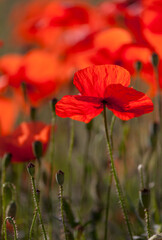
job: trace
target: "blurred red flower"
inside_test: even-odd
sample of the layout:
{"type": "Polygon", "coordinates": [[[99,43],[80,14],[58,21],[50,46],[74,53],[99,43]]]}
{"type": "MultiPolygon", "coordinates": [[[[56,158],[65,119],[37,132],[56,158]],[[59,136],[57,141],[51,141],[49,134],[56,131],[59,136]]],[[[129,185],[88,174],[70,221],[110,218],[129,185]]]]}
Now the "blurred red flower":
{"type": "Polygon", "coordinates": [[[101,65],[97,66],[92,66],[81,70],[75,73],[74,78],[74,84],[77,88],[81,94],[72,96],[70,95],[64,96],[56,105],[56,114],[59,116],[64,118],[67,117],[87,123],[93,118],[100,114],[103,111],[104,105],[110,110],[118,117],[123,120],[128,120],[132,118],[141,116],[142,115],[153,111],[153,104],[150,98],[143,93],[136,90],[128,87],[130,83],[130,75],[128,71],[121,67],[114,65],[101,65]]]}
{"type": "Polygon", "coordinates": [[[141,19],[143,34],[148,42],[160,56],[161,58],[162,56],[162,44],[161,46],[162,38],[162,30],[161,26],[162,16],[162,4],[161,0],[155,0],[147,1],[143,0],[143,3],[145,7],[143,13],[142,11],[141,19]]]}
{"type": "Polygon", "coordinates": [[[6,135],[10,133],[13,128],[14,125],[18,114],[19,109],[16,102],[12,98],[0,97],[0,136],[2,135],[6,135]]]}
{"type": "Polygon", "coordinates": [[[50,129],[51,129],[50,125],[47,125],[41,122],[32,122],[26,123],[28,122],[23,122],[17,127],[13,133],[7,136],[0,137],[0,156],[2,156],[7,152],[12,154],[12,162],[26,162],[35,159],[32,149],[32,143],[35,141],[41,141],[43,146],[43,152],[44,154],[47,149],[47,147],[50,140],[50,129]]]}
{"type": "Polygon", "coordinates": [[[59,59],[58,55],[54,53],[43,50],[38,49],[34,49],[23,55],[13,54],[9,54],[5,55],[0,58],[0,71],[2,75],[0,77],[0,90],[1,92],[8,89],[8,87],[12,87],[15,92],[20,95],[21,89],[21,84],[25,82],[26,88],[27,98],[32,105],[38,105],[44,100],[53,96],[62,85],[66,83],[70,79],[72,68],[70,63],[65,60],[59,59]],[[61,72],[64,71],[64,74],[61,72]]]}

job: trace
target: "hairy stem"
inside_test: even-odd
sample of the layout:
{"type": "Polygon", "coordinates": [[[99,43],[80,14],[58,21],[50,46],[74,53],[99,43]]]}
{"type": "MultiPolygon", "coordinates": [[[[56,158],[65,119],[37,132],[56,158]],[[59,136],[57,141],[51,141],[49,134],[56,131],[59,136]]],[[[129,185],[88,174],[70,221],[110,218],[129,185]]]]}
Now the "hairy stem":
{"type": "Polygon", "coordinates": [[[31,180],[33,192],[33,195],[35,206],[37,210],[40,222],[42,229],[43,235],[45,240],[47,240],[47,237],[45,229],[43,222],[42,217],[40,210],[38,199],[36,191],[35,182],[34,177],[31,176],[31,180]]]}
{"type": "Polygon", "coordinates": [[[65,223],[64,214],[63,198],[63,186],[61,185],[59,185],[59,193],[60,207],[61,218],[64,230],[65,239],[68,240],[67,231],[65,223]]]}
{"type": "MultiPolygon", "coordinates": [[[[108,230],[107,225],[108,227],[108,219],[109,215],[110,201],[111,192],[112,182],[112,171],[110,171],[109,180],[109,182],[107,190],[106,208],[105,219],[105,227],[104,236],[104,240],[107,240],[108,230]]],[[[114,114],[111,121],[110,130],[110,135],[112,150],[113,148],[113,129],[116,117],[114,114]]],[[[106,132],[106,136],[108,136],[108,129],[106,129],[107,133],[106,132]]]]}
{"type": "Polygon", "coordinates": [[[127,212],[125,204],[124,196],[121,188],[120,184],[115,167],[113,158],[112,149],[109,137],[107,123],[106,108],[104,104],[104,120],[105,130],[107,142],[108,148],[111,164],[111,168],[112,172],[115,182],[118,195],[121,207],[125,218],[127,227],[131,240],[133,240],[133,237],[131,229],[130,223],[127,212]]]}
{"type": "Polygon", "coordinates": [[[148,209],[147,209],[143,210],[145,211],[145,217],[147,232],[147,234],[148,240],[151,236],[150,224],[149,211],[148,209]]]}
{"type": "Polygon", "coordinates": [[[18,240],[18,235],[17,228],[15,220],[11,217],[6,217],[5,220],[4,224],[6,227],[6,222],[8,221],[13,225],[14,233],[14,240],[18,240]]]}
{"type": "Polygon", "coordinates": [[[30,229],[29,236],[29,240],[33,239],[32,238],[32,234],[34,226],[36,221],[37,215],[37,209],[36,209],[33,217],[32,222],[30,229]]]}

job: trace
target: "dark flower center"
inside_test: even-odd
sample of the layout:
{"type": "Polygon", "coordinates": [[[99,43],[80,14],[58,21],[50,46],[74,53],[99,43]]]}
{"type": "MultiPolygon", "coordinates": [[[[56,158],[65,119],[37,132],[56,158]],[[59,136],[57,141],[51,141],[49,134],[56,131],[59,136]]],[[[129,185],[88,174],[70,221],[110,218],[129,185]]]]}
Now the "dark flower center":
{"type": "Polygon", "coordinates": [[[105,105],[106,103],[107,105],[107,102],[104,98],[101,102],[102,103],[105,105]]]}

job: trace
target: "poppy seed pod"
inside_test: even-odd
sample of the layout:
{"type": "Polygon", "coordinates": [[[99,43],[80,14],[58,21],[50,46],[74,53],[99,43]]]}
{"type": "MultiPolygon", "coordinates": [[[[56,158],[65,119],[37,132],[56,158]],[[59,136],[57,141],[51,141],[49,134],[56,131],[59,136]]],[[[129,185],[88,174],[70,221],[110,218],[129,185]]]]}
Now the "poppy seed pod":
{"type": "Polygon", "coordinates": [[[35,165],[33,163],[29,163],[27,167],[27,169],[31,177],[34,177],[35,173],[35,165]]]}
{"type": "Polygon", "coordinates": [[[159,63],[159,58],[157,53],[153,53],[152,56],[151,61],[154,67],[157,67],[159,63]]]}
{"type": "Polygon", "coordinates": [[[31,107],[30,110],[30,116],[32,121],[35,121],[36,117],[36,108],[35,107],[31,107]]]}
{"type": "Polygon", "coordinates": [[[41,158],[43,153],[43,149],[42,142],[40,141],[37,141],[33,142],[33,146],[32,144],[34,156],[38,159],[40,159],[41,158]]]}
{"type": "Polygon", "coordinates": [[[136,61],[135,64],[135,68],[137,72],[140,72],[142,68],[142,62],[140,61],[136,61]]]}
{"type": "Polygon", "coordinates": [[[36,192],[36,196],[39,203],[40,200],[40,190],[37,189],[36,192]]]}
{"type": "Polygon", "coordinates": [[[60,184],[62,186],[64,182],[64,174],[60,169],[56,174],[56,180],[59,186],[60,184]]]}
{"type": "Polygon", "coordinates": [[[150,238],[148,239],[150,240],[162,240],[162,233],[154,235],[150,238]]]}
{"type": "Polygon", "coordinates": [[[10,163],[12,158],[12,154],[10,153],[6,153],[3,158],[3,168],[7,168],[10,163]]]}
{"type": "Polygon", "coordinates": [[[16,214],[16,209],[17,209],[15,201],[11,201],[7,207],[6,212],[6,216],[9,217],[15,218],[16,214]]]}
{"type": "Polygon", "coordinates": [[[51,101],[52,111],[55,112],[55,106],[58,100],[55,98],[54,97],[51,101]]]}
{"type": "Polygon", "coordinates": [[[150,204],[150,190],[145,188],[141,190],[140,193],[140,199],[141,203],[144,208],[144,209],[148,209],[150,204]]]}

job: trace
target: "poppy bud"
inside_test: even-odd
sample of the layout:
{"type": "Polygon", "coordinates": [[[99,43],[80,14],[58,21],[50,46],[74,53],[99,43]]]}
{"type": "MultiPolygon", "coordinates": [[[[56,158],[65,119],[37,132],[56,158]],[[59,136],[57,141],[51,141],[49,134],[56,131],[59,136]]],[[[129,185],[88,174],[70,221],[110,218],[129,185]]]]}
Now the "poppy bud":
{"type": "Polygon", "coordinates": [[[159,63],[159,58],[157,53],[153,53],[152,56],[151,61],[154,67],[157,67],[159,63]]]}
{"type": "Polygon", "coordinates": [[[90,121],[90,122],[86,124],[86,127],[88,131],[92,131],[91,130],[93,126],[93,120],[90,121]]]}
{"type": "Polygon", "coordinates": [[[29,163],[27,167],[29,173],[31,177],[34,177],[35,173],[35,165],[33,163],[29,163]]]}
{"type": "Polygon", "coordinates": [[[6,183],[4,183],[3,186],[3,194],[5,199],[6,205],[11,201],[12,197],[12,190],[10,184],[6,183]]]}
{"type": "Polygon", "coordinates": [[[36,192],[36,194],[38,202],[40,201],[40,190],[37,189],[36,192]]]}
{"type": "Polygon", "coordinates": [[[154,235],[150,238],[148,239],[150,240],[162,240],[162,233],[154,235]]]}
{"type": "Polygon", "coordinates": [[[59,186],[60,184],[62,186],[64,182],[64,174],[60,169],[56,174],[56,180],[59,186]]]}
{"type": "Polygon", "coordinates": [[[10,153],[6,153],[3,158],[3,168],[7,168],[10,163],[12,158],[12,154],[10,153]]]}
{"type": "Polygon", "coordinates": [[[30,110],[30,117],[32,121],[35,121],[36,117],[36,108],[35,107],[31,107],[30,110]]]}
{"type": "Polygon", "coordinates": [[[55,112],[55,106],[58,100],[55,98],[54,97],[51,101],[52,111],[55,112]]]}
{"type": "Polygon", "coordinates": [[[6,216],[9,217],[15,218],[16,214],[16,209],[17,209],[15,201],[11,201],[9,205],[7,207],[6,212],[6,216]]]}
{"type": "Polygon", "coordinates": [[[42,171],[42,179],[44,184],[47,185],[48,183],[48,175],[46,171],[42,171]]]}
{"type": "Polygon", "coordinates": [[[33,142],[33,146],[32,144],[33,148],[33,152],[35,157],[39,160],[42,156],[43,151],[42,142],[40,141],[37,141],[33,142]]]}
{"type": "Polygon", "coordinates": [[[140,72],[142,68],[142,62],[140,61],[136,61],[135,64],[135,70],[138,72],[140,72]]]}
{"type": "Polygon", "coordinates": [[[154,122],[151,126],[150,131],[150,142],[153,149],[156,147],[157,143],[157,137],[159,129],[159,123],[158,122],[154,122]]]}
{"type": "Polygon", "coordinates": [[[145,188],[144,189],[140,191],[140,199],[141,203],[144,208],[144,209],[148,209],[150,204],[150,190],[145,188]]]}

